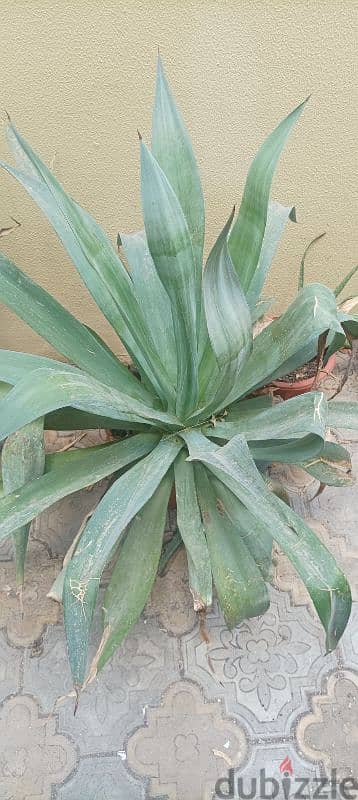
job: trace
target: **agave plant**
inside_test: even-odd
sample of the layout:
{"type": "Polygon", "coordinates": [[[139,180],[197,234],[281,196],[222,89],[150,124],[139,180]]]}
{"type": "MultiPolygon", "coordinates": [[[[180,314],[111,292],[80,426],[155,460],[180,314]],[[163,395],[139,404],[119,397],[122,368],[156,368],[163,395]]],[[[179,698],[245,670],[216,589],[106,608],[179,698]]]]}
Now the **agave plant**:
{"type": "Polygon", "coordinates": [[[4,350],[0,352],[1,405],[0,439],[8,437],[2,452],[3,496],[0,502],[0,541],[11,535],[14,539],[18,583],[22,582],[30,520],[59,499],[110,475],[113,482],[72,549],[62,576],[65,625],[73,680],[77,691],[104,666],[142,611],[154,580],[161,554],[168,498],[175,483],[179,532],[187,553],[190,585],[196,610],[210,606],[214,586],[228,626],[266,611],[273,539],[283,549],[306,586],[326,633],[327,651],[335,647],[346,626],[351,606],[350,586],[330,553],[305,523],[271,488],[265,472],[271,460],[298,464],[325,483],[344,484],[352,479],[341,469],[350,459],[343,447],[325,440],[330,426],[357,426],[358,408],[346,403],[328,403],[322,393],[313,392],[274,406],[269,395],[255,396],[255,390],[315,355],[320,335],[345,337],[345,326],[332,291],[317,283],[303,287],[287,311],[253,339],[253,324],[262,312],[261,291],[276,245],[292,209],[268,201],[272,179],[283,146],[305,103],[288,115],[265,141],[251,165],[238,215],[232,210],[202,270],[204,237],[204,201],[194,153],[159,60],[154,108],[151,151],[140,139],[143,232],[119,236],[120,252],[116,251],[99,225],[65,191],[9,120],[8,139],[18,166],[1,165],[18,180],[47,216],[96,302],[127,350],[137,372],[128,370],[95,332],[80,322],[4,256],[0,257],[0,298],[61,354],[68,362],[4,350]],[[44,455],[43,429],[92,429],[96,427],[128,430],[126,439],[88,449],[44,455]],[[92,665],[88,669],[87,652],[102,571],[110,561],[114,566],[104,600],[103,637],[92,665]]]}

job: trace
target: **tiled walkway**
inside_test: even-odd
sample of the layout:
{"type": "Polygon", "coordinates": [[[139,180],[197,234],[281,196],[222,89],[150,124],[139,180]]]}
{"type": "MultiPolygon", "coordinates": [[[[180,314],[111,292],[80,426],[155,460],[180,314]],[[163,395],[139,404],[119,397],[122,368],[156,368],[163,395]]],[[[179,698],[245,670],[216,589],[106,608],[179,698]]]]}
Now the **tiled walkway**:
{"type": "MultiPolygon", "coordinates": [[[[287,469],[285,479],[295,506],[301,508],[340,562],[350,578],[355,603],[350,623],[338,650],[327,657],[324,653],[324,636],[308,599],[286,559],[277,553],[270,609],[263,617],[247,622],[229,633],[216,606],[208,616],[209,647],[204,643],[191,606],[184,558],[181,552],[173,559],[166,574],[158,580],[145,613],[110,664],[82,698],[75,718],[72,700],[55,705],[58,698],[69,691],[71,684],[66,658],[64,632],[57,604],[45,597],[61,565],[61,559],[84,515],[92,508],[104,487],[99,487],[64,501],[39,519],[33,527],[22,620],[13,588],[13,567],[8,545],[0,550],[0,784],[0,800],[206,800],[212,799],[216,782],[233,770],[247,792],[265,768],[267,778],[291,780],[290,797],[297,788],[294,778],[310,780],[305,796],[313,795],[316,778],[327,776],[336,768],[338,780],[358,775],[358,497],[355,485],[342,489],[328,488],[311,503],[314,486],[302,486],[302,474],[287,469]]],[[[340,399],[358,398],[357,359],[342,393],[340,399]]],[[[358,435],[351,433],[349,445],[358,474],[358,435]]],[[[222,792],[230,797],[228,781],[222,782],[222,792]]],[[[279,797],[285,797],[282,781],[279,797]]]]}

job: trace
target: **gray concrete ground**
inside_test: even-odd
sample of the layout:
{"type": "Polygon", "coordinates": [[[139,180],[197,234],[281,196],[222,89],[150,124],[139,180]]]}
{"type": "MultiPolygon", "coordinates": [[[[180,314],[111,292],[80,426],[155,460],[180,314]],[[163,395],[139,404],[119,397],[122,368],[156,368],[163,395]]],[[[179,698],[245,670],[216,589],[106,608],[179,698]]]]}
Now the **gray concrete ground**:
{"type": "MultiPolygon", "coordinates": [[[[208,615],[209,646],[204,643],[191,605],[185,560],[181,551],[172,561],[166,574],[158,579],[145,612],[112,661],[84,695],[76,718],[73,714],[73,700],[54,705],[71,687],[60,608],[45,596],[60,568],[62,557],[86,513],[94,506],[105,487],[99,486],[60,503],[34,523],[32,533],[22,618],[14,589],[14,571],[8,544],[0,549],[0,800],[207,800],[212,799],[216,782],[232,769],[247,793],[253,785],[256,798],[261,790],[249,781],[259,776],[261,770],[279,782],[279,797],[292,797],[299,787],[294,778],[308,781],[304,794],[311,797],[318,785],[313,782],[336,771],[339,780],[358,776],[358,558],[357,535],[358,499],[355,485],[341,489],[329,488],[311,502],[316,486],[291,467],[283,476],[294,506],[305,514],[347,573],[352,585],[354,604],[351,622],[336,653],[324,654],[324,636],[306,593],[286,559],[277,551],[269,612],[228,632],[216,605],[208,615]]],[[[358,398],[357,358],[344,388],[339,399],[358,398]]],[[[358,471],[358,434],[344,435],[358,471]]],[[[224,782],[222,792],[230,796],[228,787],[224,782]]],[[[270,793],[274,783],[265,788],[270,793]]]]}

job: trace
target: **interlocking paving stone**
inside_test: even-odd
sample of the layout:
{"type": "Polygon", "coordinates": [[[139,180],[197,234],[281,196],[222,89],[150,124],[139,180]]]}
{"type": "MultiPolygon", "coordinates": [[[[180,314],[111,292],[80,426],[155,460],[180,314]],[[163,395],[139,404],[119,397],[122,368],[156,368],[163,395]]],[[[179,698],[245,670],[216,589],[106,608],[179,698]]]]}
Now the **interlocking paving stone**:
{"type": "Polygon", "coordinates": [[[198,687],[187,681],[180,681],[169,688],[165,695],[162,705],[155,708],[148,708],[146,716],[147,726],[136,731],[129,739],[127,747],[128,764],[135,773],[150,778],[148,797],[153,798],[166,797],[171,800],[209,800],[212,796],[216,780],[224,774],[229,763],[233,768],[243,763],[248,753],[248,743],[243,729],[233,721],[223,717],[223,707],[219,702],[206,703],[198,687]]]}
{"type": "Polygon", "coordinates": [[[122,759],[125,755],[121,755],[87,758],[81,760],[78,768],[72,778],[66,780],[63,786],[57,788],[55,795],[56,800],[144,800],[145,794],[145,788],[143,784],[135,779],[126,769],[122,759]]]}
{"type": "MultiPolygon", "coordinates": [[[[99,753],[122,749],[128,732],[142,723],[146,705],[158,702],[162,693],[168,684],[179,677],[180,654],[177,640],[160,630],[156,622],[141,621],[132,630],[121,647],[98,677],[81,696],[79,708],[74,718],[72,698],[57,706],[61,731],[73,737],[82,754],[99,753]]],[[[39,696],[45,709],[51,712],[57,699],[68,693],[72,687],[67,658],[64,632],[61,625],[48,629],[44,638],[42,654],[37,658],[31,658],[29,652],[25,653],[24,690],[39,696]]]]}
{"type": "Polygon", "coordinates": [[[185,552],[182,547],[171,560],[164,576],[158,576],[145,610],[146,615],[158,617],[159,623],[164,629],[173,634],[180,636],[192,629],[196,621],[196,614],[193,607],[193,600],[189,588],[187,562],[185,552]]]}
{"type": "Polygon", "coordinates": [[[317,692],[312,698],[312,712],[303,717],[300,721],[297,730],[297,737],[300,748],[304,755],[313,761],[318,759],[323,762],[328,776],[335,768],[339,779],[352,777],[357,778],[358,774],[357,756],[358,752],[358,674],[346,669],[329,676],[326,687],[322,694],[317,692]]]}
{"type": "Polygon", "coordinates": [[[77,758],[76,747],[71,740],[57,732],[57,721],[55,716],[44,715],[37,701],[32,697],[24,695],[17,695],[6,700],[0,710],[0,738],[1,746],[0,769],[0,800],[51,800],[51,786],[65,779],[75,769],[77,758]]]}
{"type": "Polygon", "coordinates": [[[230,632],[227,628],[221,614],[216,608],[208,615],[207,625],[210,642],[209,648],[203,641],[198,627],[183,638],[184,675],[202,685],[208,698],[224,697],[228,712],[247,724],[254,734],[263,738],[288,734],[295,716],[307,707],[306,692],[314,689],[322,671],[331,669],[338,663],[336,654],[325,655],[324,634],[319,623],[313,620],[305,607],[295,607],[291,605],[289,595],[271,589],[271,605],[265,615],[245,622],[230,632]]]}
{"type": "Polygon", "coordinates": [[[50,558],[45,547],[37,542],[30,543],[25,573],[25,581],[21,601],[16,590],[15,571],[14,562],[0,563],[0,628],[4,629],[10,644],[17,646],[27,646],[39,639],[46,625],[57,622],[59,613],[59,606],[53,601],[47,598],[46,595],[61,568],[60,562],[50,558]]]}
{"type": "Polygon", "coordinates": [[[18,691],[20,682],[20,668],[21,650],[9,646],[5,639],[4,635],[0,631],[0,703],[7,696],[18,691]]]}

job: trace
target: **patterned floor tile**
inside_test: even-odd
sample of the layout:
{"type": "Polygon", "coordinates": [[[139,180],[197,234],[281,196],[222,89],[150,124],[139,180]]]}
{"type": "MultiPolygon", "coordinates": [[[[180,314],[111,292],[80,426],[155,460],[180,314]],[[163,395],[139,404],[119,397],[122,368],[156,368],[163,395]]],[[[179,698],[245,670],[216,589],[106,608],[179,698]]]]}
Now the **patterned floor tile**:
{"type": "Polygon", "coordinates": [[[46,597],[47,593],[61,568],[61,564],[54,559],[50,558],[45,547],[35,542],[30,542],[25,575],[25,581],[21,602],[16,590],[15,571],[14,562],[0,563],[0,628],[4,629],[10,644],[17,646],[27,646],[39,639],[46,625],[57,622],[59,611],[58,605],[46,597]]]}
{"type": "MultiPolygon", "coordinates": [[[[287,796],[293,796],[303,781],[309,781],[309,785],[305,789],[305,797],[312,797],[320,776],[320,767],[307,762],[302,756],[298,754],[291,742],[278,742],[274,743],[258,744],[253,746],[249,762],[241,769],[235,771],[231,779],[235,788],[234,797],[244,796],[248,798],[251,792],[255,792],[255,798],[273,795],[274,792],[277,800],[287,800],[287,796]]],[[[221,788],[224,792],[225,783],[221,788]]]]}
{"type": "Polygon", "coordinates": [[[77,758],[76,748],[72,741],[57,732],[57,721],[55,716],[44,716],[36,700],[29,696],[17,695],[6,700],[0,711],[0,738],[1,746],[0,769],[0,800],[33,800],[51,800],[51,786],[65,779],[75,769],[77,758]]]}
{"type": "Polygon", "coordinates": [[[2,702],[7,695],[18,692],[20,681],[20,667],[21,651],[9,646],[5,639],[4,635],[0,632],[0,702],[2,702]]]}
{"type": "Polygon", "coordinates": [[[183,638],[184,676],[197,681],[209,698],[224,696],[228,712],[249,725],[255,735],[265,738],[289,733],[295,714],[307,707],[306,691],[314,688],[322,671],[334,667],[337,662],[336,654],[324,655],[324,635],[319,623],[313,620],[305,608],[291,607],[289,595],[271,589],[271,607],[263,616],[246,622],[229,632],[220,613],[215,609],[208,617],[207,624],[210,641],[209,648],[203,641],[198,628],[183,638]]]}
{"type": "Polygon", "coordinates": [[[143,784],[130,775],[123,762],[124,754],[109,757],[100,757],[86,758],[81,760],[78,768],[73,777],[66,781],[64,785],[58,788],[55,793],[56,800],[144,800],[144,788],[143,784]]]}
{"type": "Polygon", "coordinates": [[[189,588],[187,563],[185,551],[182,547],[172,559],[164,576],[158,576],[145,610],[146,615],[158,617],[159,624],[166,630],[175,635],[180,636],[192,629],[196,621],[196,616],[193,606],[193,600],[189,588]]]}
{"type": "Polygon", "coordinates": [[[351,616],[348,625],[340,642],[339,647],[339,651],[341,655],[341,663],[346,667],[352,668],[358,672],[358,603],[353,603],[351,616]]]}
{"type": "Polygon", "coordinates": [[[148,797],[153,798],[166,797],[171,800],[208,800],[212,797],[216,781],[225,773],[227,766],[236,767],[243,763],[247,755],[248,745],[243,729],[231,720],[223,718],[222,705],[217,702],[209,703],[205,702],[198,687],[189,682],[180,681],[169,688],[160,707],[147,709],[147,726],[137,730],[129,740],[127,747],[128,766],[136,773],[150,779],[148,797]]]}
{"type": "Polygon", "coordinates": [[[358,675],[348,670],[333,674],[329,676],[326,688],[322,694],[315,694],[312,699],[312,712],[303,717],[300,721],[297,730],[297,738],[301,750],[305,756],[313,761],[322,760],[328,776],[335,768],[339,779],[354,777],[358,778],[357,766],[358,740],[358,675]]]}
{"type": "MultiPolygon", "coordinates": [[[[157,702],[168,684],[179,678],[179,650],[177,641],[159,629],[157,623],[144,621],[137,624],[100,675],[82,695],[76,716],[73,715],[73,699],[57,706],[61,730],[74,738],[82,754],[110,752],[122,749],[128,732],[142,723],[144,710],[147,704],[157,702]]],[[[45,709],[50,711],[58,698],[69,692],[72,687],[68,664],[63,626],[57,626],[48,630],[44,639],[43,652],[38,658],[30,658],[29,652],[25,654],[24,685],[26,691],[39,695],[45,709]]]]}

